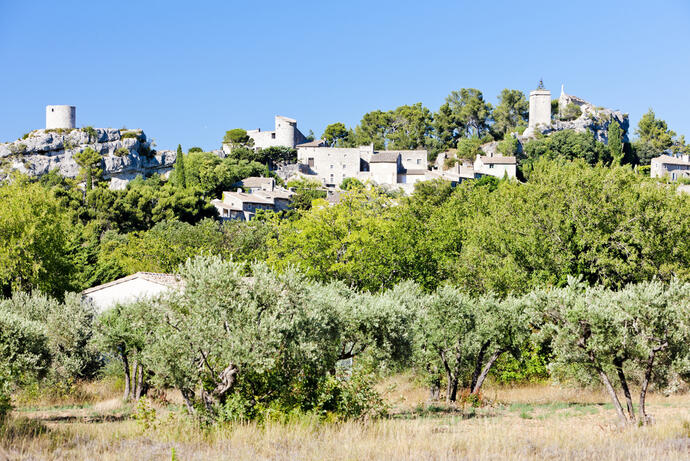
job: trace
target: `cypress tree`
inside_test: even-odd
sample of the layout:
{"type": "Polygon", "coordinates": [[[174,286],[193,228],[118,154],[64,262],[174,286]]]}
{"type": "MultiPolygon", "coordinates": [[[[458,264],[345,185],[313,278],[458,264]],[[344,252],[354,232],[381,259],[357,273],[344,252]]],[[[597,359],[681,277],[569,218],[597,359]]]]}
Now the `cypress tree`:
{"type": "Polygon", "coordinates": [[[623,158],[623,152],[622,135],[620,126],[617,121],[613,121],[609,124],[608,131],[608,146],[612,159],[611,165],[621,165],[623,158]]]}
{"type": "Polygon", "coordinates": [[[176,185],[180,187],[186,188],[186,178],[184,162],[184,155],[182,151],[181,145],[178,144],[175,166],[174,167],[174,177],[176,185]]]}

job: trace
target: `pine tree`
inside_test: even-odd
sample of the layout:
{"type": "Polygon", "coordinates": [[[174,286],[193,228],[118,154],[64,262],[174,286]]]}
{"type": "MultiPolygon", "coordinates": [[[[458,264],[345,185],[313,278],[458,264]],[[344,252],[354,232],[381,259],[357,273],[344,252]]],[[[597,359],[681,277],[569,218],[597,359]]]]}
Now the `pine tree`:
{"type": "Polygon", "coordinates": [[[616,121],[612,121],[608,128],[608,146],[612,159],[611,165],[621,165],[623,158],[623,150],[622,137],[620,125],[616,121]]]}
{"type": "Polygon", "coordinates": [[[184,155],[182,151],[181,145],[178,145],[176,159],[174,169],[174,179],[177,186],[184,188],[186,188],[186,178],[184,160],[184,155]]]}

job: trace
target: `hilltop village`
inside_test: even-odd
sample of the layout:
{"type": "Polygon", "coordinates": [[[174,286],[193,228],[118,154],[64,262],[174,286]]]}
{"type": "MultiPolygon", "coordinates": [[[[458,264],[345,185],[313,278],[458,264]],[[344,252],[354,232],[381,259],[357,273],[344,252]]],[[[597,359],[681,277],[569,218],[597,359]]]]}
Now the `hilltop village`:
{"type": "MultiPolygon", "coordinates": [[[[609,127],[615,122],[620,128],[621,143],[628,143],[629,122],[627,114],[596,106],[578,97],[566,94],[562,86],[558,99],[552,100],[550,91],[540,81],[539,88],[530,92],[526,124],[515,131],[506,133],[502,141],[476,137],[469,155],[466,148],[461,154],[457,148],[437,149],[432,153],[428,148],[392,149],[371,142],[365,145],[347,145],[339,140],[318,139],[302,134],[295,119],[276,114],[274,130],[230,130],[219,149],[211,152],[220,159],[233,156],[236,149],[258,153],[274,150],[284,153],[281,161],[267,163],[267,175],[245,177],[211,200],[221,220],[250,220],[259,210],[284,211],[289,209],[295,190],[286,184],[302,181],[319,187],[331,203],[337,202],[342,186],[350,181],[378,186],[386,190],[410,194],[420,181],[444,180],[456,185],[466,180],[485,177],[517,178],[520,158],[525,158],[525,144],[564,131],[589,134],[596,142],[607,144],[609,127]]],[[[132,179],[158,174],[167,179],[179,161],[179,151],[156,150],[142,129],[76,128],[76,106],[46,106],[46,128],[29,132],[16,142],[0,144],[0,165],[6,173],[13,170],[39,177],[55,170],[66,178],[78,178],[83,168],[83,152],[87,147],[95,152],[92,166],[98,170],[99,178],[108,182],[110,190],[123,190],[132,179]]],[[[690,162],[687,153],[669,149],[651,160],[651,177],[666,177],[673,181],[690,177],[690,162]]]]}

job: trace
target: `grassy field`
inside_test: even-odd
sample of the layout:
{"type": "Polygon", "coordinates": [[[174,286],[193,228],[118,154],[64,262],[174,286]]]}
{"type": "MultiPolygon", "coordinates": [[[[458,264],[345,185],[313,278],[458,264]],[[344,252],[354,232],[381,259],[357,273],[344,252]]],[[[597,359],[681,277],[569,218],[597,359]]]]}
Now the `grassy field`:
{"type": "Polygon", "coordinates": [[[172,393],[169,405],[147,404],[145,408],[122,404],[107,385],[87,385],[77,401],[57,401],[35,399],[18,407],[0,442],[0,459],[37,460],[219,460],[223,459],[328,460],[390,459],[401,460],[622,460],[690,460],[690,395],[669,396],[652,395],[648,406],[656,422],[648,427],[619,427],[607,397],[601,392],[544,385],[514,388],[487,386],[482,407],[427,405],[425,392],[406,376],[398,376],[380,385],[392,405],[392,415],[387,419],[367,422],[327,423],[304,417],[286,423],[238,424],[207,430],[193,426],[179,411],[172,393]]]}

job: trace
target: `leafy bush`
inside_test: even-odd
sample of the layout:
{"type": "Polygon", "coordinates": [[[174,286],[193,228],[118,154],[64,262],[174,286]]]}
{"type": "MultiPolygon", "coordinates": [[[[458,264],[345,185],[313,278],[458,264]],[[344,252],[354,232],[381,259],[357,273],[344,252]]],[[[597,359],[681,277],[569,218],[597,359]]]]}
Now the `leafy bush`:
{"type": "Polygon", "coordinates": [[[121,148],[116,149],[114,153],[115,156],[121,157],[128,156],[130,153],[129,149],[128,149],[124,147],[119,147],[121,148]]]}

